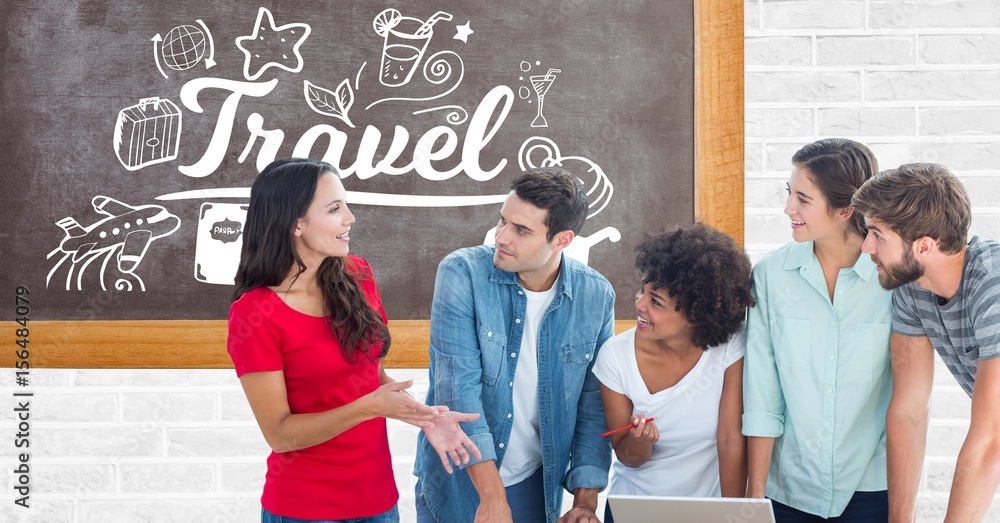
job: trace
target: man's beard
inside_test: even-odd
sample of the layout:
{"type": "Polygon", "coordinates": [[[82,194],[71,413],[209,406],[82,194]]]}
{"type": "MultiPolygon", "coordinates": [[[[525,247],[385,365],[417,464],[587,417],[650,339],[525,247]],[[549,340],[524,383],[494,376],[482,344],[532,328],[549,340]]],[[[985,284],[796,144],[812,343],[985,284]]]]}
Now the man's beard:
{"type": "Polygon", "coordinates": [[[875,260],[876,264],[880,265],[882,269],[878,276],[880,285],[887,290],[891,290],[916,280],[924,275],[924,268],[915,258],[910,249],[905,249],[903,259],[898,264],[890,266],[875,260]]]}

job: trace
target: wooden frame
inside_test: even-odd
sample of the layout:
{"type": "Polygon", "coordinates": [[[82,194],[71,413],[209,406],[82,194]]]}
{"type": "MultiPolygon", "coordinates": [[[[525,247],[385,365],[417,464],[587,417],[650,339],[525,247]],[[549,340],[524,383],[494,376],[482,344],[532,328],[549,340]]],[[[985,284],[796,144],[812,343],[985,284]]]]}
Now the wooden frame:
{"type": "MultiPolygon", "coordinates": [[[[742,243],[744,230],[743,3],[730,0],[694,0],[695,21],[695,219],[724,231],[742,243]]],[[[30,365],[36,368],[230,368],[232,364],[226,349],[226,322],[221,320],[207,321],[172,320],[168,321],[145,320],[141,321],[38,321],[30,323],[30,365]]],[[[386,360],[386,366],[398,368],[425,368],[428,363],[429,320],[399,320],[389,323],[394,346],[386,360]]],[[[19,325],[2,321],[3,332],[13,333],[19,325]]],[[[632,326],[633,320],[616,322],[619,332],[632,326]]],[[[16,358],[7,358],[0,363],[9,367],[16,358]]]]}

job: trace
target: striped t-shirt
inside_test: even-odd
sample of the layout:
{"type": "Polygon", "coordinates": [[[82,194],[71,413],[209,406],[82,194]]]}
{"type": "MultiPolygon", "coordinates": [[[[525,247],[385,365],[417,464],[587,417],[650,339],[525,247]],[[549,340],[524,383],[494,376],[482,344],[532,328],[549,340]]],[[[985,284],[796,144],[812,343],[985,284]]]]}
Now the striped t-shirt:
{"type": "Polygon", "coordinates": [[[907,336],[927,336],[930,341],[960,385],[971,397],[978,361],[1000,357],[1000,241],[980,239],[974,236],[968,245],[962,279],[957,294],[950,300],[942,305],[936,295],[919,287],[914,281],[893,291],[893,331],[907,336]]]}

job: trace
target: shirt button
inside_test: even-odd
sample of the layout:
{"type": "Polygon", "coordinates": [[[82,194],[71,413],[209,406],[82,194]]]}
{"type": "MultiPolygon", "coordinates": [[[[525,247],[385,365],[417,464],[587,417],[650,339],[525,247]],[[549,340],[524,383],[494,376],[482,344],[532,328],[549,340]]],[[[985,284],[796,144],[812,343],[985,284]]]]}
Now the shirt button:
{"type": "Polygon", "coordinates": [[[827,391],[827,393],[833,393],[833,389],[832,388],[828,388],[827,391]]]}
{"type": "Polygon", "coordinates": [[[508,419],[512,418],[512,414],[509,413],[507,416],[508,419]]]}
{"type": "Polygon", "coordinates": [[[835,360],[836,356],[835,355],[831,355],[830,358],[830,360],[835,360]]]}
{"type": "Polygon", "coordinates": [[[584,355],[585,359],[589,359],[591,357],[589,353],[584,355]]]}
{"type": "Polygon", "coordinates": [[[521,320],[520,319],[516,319],[515,322],[519,324],[521,323],[521,320]]]}
{"type": "Polygon", "coordinates": [[[498,446],[500,447],[498,448],[504,448],[505,444],[501,442],[498,446]]]}
{"type": "Polygon", "coordinates": [[[831,422],[830,421],[826,421],[825,424],[826,427],[830,427],[831,426],[831,422]]]}
{"type": "Polygon", "coordinates": [[[513,386],[513,382],[511,381],[509,384],[510,388],[511,387],[513,386]]]}
{"type": "Polygon", "coordinates": [[[516,353],[514,353],[512,352],[510,356],[512,357],[510,358],[516,358],[516,353]]]}
{"type": "Polygon", "coordinates": [[[518,294],[519,295],[523,295],[523,291],[520,291],[519,289],[518,294]]]}
{"type": "Polygon", "coordinates": [[[487,335],[488,337],[492,337],[492,332],[488,331],[487,335]]]}

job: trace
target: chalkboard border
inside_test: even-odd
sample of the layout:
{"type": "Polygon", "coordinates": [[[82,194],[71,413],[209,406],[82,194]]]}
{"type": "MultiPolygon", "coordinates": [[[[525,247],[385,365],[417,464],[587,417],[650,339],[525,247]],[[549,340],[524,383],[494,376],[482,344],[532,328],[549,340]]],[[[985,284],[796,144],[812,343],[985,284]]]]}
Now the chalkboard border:
{"type": "MultiPolygon", "coordinates": [[[[743,47],[744,4],[729,0],[694,0],[695,94],[695,219],[720,229],[742,242],[744,235],[744,105],[743,47]]],[[[39,321],[30,323],[30,365],[35,368],[163,368],[180,369],[203,368],[232,368],[232,363],[225,348],[226,324],[225,320],[152,320],[128,321],[39,321]]],[[[393,347],[384,365],[395,368],[426,368],[428,363],[429,320],[390,320],[393,347]]],[[[616,330],[620,332],[634,325],[633,319],[616,322],[616,330]]],[[[14,321],[1,322],[6,333],[21,327],[14,321]]],[[[12,366],[15,358],[0,361],[1,366],[12,366]]]]}

